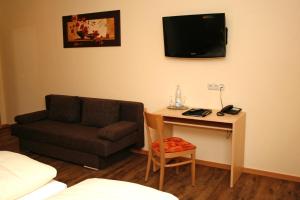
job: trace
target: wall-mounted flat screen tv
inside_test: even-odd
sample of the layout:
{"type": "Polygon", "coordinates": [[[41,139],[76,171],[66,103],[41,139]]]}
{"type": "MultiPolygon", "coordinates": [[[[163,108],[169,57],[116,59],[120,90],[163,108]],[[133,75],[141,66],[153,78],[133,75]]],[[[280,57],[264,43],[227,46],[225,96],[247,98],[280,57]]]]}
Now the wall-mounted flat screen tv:
{"type": "Polygon", "coordinates": [[[225,13],[215,13],[213,14],[203,14],[193,15],[175,16],[163,17],[163,26],[164,40],[165,56],[171,57],[200,58],[222,57],[226,57],[227,30],[225,23],[225,13]]]}

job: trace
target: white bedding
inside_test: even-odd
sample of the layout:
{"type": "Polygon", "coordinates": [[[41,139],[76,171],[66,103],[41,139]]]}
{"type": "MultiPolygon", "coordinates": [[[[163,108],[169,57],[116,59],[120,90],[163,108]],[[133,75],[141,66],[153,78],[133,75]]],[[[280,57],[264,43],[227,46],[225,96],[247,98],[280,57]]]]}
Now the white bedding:
{"type": "Polygon", "coordinates": [[[34,160],[26,156],[20,154],[7,151],[0,151],[0,200],[10,200],[19,198],[27,194],[48,183],[55,177],[57,173],[56,169],[50,166],[34,160]]]}
{"type": "Polygon", "coordinates": [[[122,181],[103,179],[94,178],[92,179],[88,179],[77,184],[49,198],[49,200],[128,200],[178,200],[178,198],[168,193],[164,192],[148,187],[133,183],[122,181]]]}
{"type": "Polygon", "coordinates": [[[64,183],[54,180],[52,180],[52,181],[45,185],[30,193],[18,199],[19,200],[44,200],[62,191],[67,188],[67,185],[64,183]]]}

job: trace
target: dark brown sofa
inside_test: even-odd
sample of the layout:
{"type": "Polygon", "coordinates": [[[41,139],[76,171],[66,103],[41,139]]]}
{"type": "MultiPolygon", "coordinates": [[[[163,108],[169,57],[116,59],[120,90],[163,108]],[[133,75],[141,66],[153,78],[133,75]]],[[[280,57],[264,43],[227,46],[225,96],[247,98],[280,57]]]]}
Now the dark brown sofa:
{"type": "Polygon", "coordinates": [[[24,151],[29,151],[72,162],[82,165],[99,169],[104,168],[113,162],[121,159],[129,153],[129,149],[133,147],[141,149],[144,145],[144,131],[143,104],[138,102],[90,98],[85,97],[58,95],[48,95],[45,97],[46,103],[46,110],[20,115],[15,117],[16,124],[12,125],[12,134],[20,138],[20,148],[24,151]]]}

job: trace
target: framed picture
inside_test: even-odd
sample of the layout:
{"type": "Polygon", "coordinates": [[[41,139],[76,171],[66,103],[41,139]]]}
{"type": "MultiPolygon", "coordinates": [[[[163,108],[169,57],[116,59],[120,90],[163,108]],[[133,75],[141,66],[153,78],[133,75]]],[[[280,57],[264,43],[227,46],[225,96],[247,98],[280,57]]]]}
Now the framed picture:
{"type": "Polygon", "coordinates": [[[92,13],[67,16],[62,16],[63,24],[63,32],[64,48],[89,47],[115,46],[121,46],[120,31],[120,10],[114,10],[116,11],[111,11],[92,13]]]}

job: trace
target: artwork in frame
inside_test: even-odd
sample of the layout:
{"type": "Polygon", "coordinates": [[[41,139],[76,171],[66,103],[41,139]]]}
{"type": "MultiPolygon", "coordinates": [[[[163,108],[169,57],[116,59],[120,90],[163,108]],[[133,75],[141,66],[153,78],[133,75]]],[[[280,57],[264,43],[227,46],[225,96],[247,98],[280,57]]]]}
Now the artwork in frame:
{"type": "Polygon", "coordinates": [[[120,29],[120,10],[114,10],[116,11],[111,11],[92,13],[64,16],[62,17],[63,23],[63,32],[64,48],[90,47],[115,46],[121,46],[120,29]]]}

